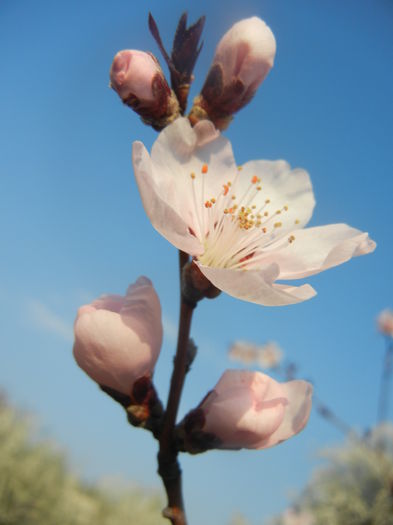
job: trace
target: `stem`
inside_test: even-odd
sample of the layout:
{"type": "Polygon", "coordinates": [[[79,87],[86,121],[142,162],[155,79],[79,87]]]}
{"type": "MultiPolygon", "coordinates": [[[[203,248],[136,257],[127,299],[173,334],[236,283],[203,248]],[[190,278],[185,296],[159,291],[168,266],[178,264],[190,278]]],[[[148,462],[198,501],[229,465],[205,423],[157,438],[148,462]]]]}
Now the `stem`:
{"type": "MultiPolygon", "coordinates": [[[[177,346],[166,409],[164,416],[161,434],[159,441],[158,466],[158,472],[162,479],[167,495],[168,503],[167,507],[162,514],[171,521],[173,525],[186,525],[186,518],[185,514],[182,494],[181,471],[179,463],[177,459],[178,453],[175,441],[174,431],[180,400],[185,378],[187,365],[187,351],[191,325],[193,310],[196,305],[188,303],[181,295],[180,314],[177,346]]],[[[188,260],[188,256],[182,252],[179,252],[179,258],[180,274],[184,265],[188,260]]]]}
{"type": "Polygon", "coordinates": [[[313,400],[316,405],[316,409],[320,415],[328,421],[345,435],[351,439],[359,439],[353,428],[348,425],[345,421],[340,418],[326,405],[314,394],[313,396],[313,400]]]}
{"type": "Polygon", "coordinates": [[[393,345],[387,337],[386,340],[386,349],[384,359],[382,372],[380,386],[380,391],[378,409],[377,423],[380,423],[385,420],[387,416],[389,395],[389,385],[391,376],[393,360],[393,345]]]}
{"type": "Polygon", "coordinates": [[[179,267],[180,287],[181,290],[182,286],[182,273],[184,266],[188,263],[189,259],[189,255],[188,254],[184,252],[179,250],[179,267]]]}

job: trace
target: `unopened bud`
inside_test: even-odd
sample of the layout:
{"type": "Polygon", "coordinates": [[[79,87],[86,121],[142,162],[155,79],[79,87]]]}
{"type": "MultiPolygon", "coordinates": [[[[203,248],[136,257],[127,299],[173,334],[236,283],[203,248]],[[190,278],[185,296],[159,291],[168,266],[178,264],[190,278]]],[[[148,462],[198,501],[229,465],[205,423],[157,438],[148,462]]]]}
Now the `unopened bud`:
{"type": "Polygon", "coordinates": [[[73,350],[74,356],[79,366],[95,381],[101,386],[119,393],[118,401],[124,405],[121,394],[129,397],[136,396],[133,387],[138,379],[145,376],[150,377],[153,373],[155,364],[159,355],[162,339],[161,309],[159,299],[150,280],[145,277],[140,277],[134,284],[129,287],[125,296],[113,295],[105,295],[79,309],[74,325],[75,341],[73,350]]]}
{"type": "Polygon", "coordinates": [[[137,50],[124,50],[117,53],[113,61],[110,72],[110,85],[118,94],[124,103],[130,107],[140,115],[143,121],[159,131],[179,116],[179,105],[176,97],[169,87],[158,61],[152,54],[137,50]]]}
{"type": "Polygon", "coordinates": [[[231,29],[226,33],[218,44],[214,58],[200,96],[195,99],[193,108],[190,117],[194,122],[203,118],[208,118],[213,121],[218,129],[225,129],[232,118],[233,114],[243,107],[251,100],[260,84],[273,66],[276,49],[276,42],[272,32],[265,22],[255,16],[241,21],[233,25],[231,29]]]}
{"type": "Polygon", "coordinates": [[[253,449],[261,449],[270,447],[280,443],[301,431],[307,423],[311,407],[312,385],[304,381],[293,381],[281,384],[263,373],[237,370],[227,370],[214,388],[202,401],[198,407],[190,412],[179,426],[183,448],[193,454],[209,448],[232,449],[246,448],[253,449]]]}

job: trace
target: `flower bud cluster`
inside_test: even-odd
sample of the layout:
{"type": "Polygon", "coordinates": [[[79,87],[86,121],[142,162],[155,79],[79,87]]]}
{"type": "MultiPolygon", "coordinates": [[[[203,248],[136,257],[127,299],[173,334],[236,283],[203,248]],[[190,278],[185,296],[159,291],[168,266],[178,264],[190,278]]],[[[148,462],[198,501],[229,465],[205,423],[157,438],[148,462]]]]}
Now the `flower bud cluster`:
{"type": "MultiPolygon", "coordinates": [[[[80,367],[109,395],[126,409],[130,424],[147,428],[159,437],[162,415],[162,407],[152,382],[152,378],[162,341],[161,309],[159,299],[149,279],[141,277],[129,287],[125,296],[106,295],[79,309],[74,327],[75,333],[74,356],[80,367]]],[[[245,448],[258,449],[273,446],[299,432],[307,422],[311,406],[312,386],[304,381],[296,381],[280,384],[268,376],[259,372],[227,370],[214,388],[204,399],[197,408],[192,410],[176,429],[180,448],[191,453],[198,453],[212,448],[233,449],[245,448]]],[[[192,348],[195,355],[195,346],[190,342],[192,348]]]]}
{"type": "MultiPolygon", "coordinates": [[[[145,123],[150,125],[157,130],[161,130],[185,112],[190,85],[193,79],[192,71],[202,47],[199,42],[204,23],[204,16],[188,29],[186,25],[187,17],[183,14],[177,29],[171,56],[168,55],[163,47],[156,23],[150,14],[149,26],[169,68],[172,88],[168,84],[156,57],[150,53],[137,50],[123,50],[116,54],[110,70],[110,85],[118,94],[124,103],[137,112],[145,123]]],[[[210,119],[218,129],[226,129],[233,115],[249,102],[273,65],[276,48],[275,38],[269,27],[259,18],[253,17],[236,23],[222,38],[217,46],[214,58],[201,92],[194,102],[189,118],[193,124],[201,120],[210,119]]]]}

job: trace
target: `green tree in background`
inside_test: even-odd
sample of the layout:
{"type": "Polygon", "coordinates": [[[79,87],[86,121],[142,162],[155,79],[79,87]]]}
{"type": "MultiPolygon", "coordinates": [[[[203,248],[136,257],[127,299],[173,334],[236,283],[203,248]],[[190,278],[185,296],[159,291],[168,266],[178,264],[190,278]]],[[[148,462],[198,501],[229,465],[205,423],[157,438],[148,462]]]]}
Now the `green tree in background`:
{"type": "Polygon", "coordinates": [[[328,464],[317,471],[306,489],[299,499],[295,503],[294,507],[272,522],[273,525],[393,525],[393,425],[387,422],[375,428],[364,441],[348,441],[345,445],[328,451],[324,454],[328,460],[328,464]]]}
{"type": "Polygon", "coordinates": [[[109,491],[83,482],[70,472],[64,455],[55,449],[50,443],[33,441],[31,437],[31,425],[26,417],[22,417],[11,408],[2,396],[0,400],[0,525],[125,525],[156,525],[161,522],[160,513],[162,501],[154,494],[138,488],[131,488],[109,491]]]}

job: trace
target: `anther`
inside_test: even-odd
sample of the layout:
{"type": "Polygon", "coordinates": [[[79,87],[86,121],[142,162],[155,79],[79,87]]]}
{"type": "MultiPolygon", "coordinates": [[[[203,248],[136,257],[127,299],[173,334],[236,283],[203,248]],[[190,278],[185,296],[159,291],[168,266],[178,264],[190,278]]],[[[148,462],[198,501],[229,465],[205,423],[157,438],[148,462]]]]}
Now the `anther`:
{"type": "Polygon", "coordinates": [[[194,172],[193,171],[190,175],[191,178],[194,179],[195,179],[196,176],[194,172]]]}
{"type": "Polygon", "coordinates": [[[207,164],[203,164],[201,171],[204,175],[205,174],[208,172],[208,166],[207,164]]]}
{"type": "Polygon", "coordinates": [[[274,222],[274,227],[277,228],[281,227],[282,226],[282,222],[276,222],[275,224],[274,222]]]}

